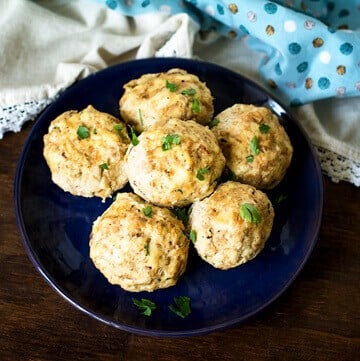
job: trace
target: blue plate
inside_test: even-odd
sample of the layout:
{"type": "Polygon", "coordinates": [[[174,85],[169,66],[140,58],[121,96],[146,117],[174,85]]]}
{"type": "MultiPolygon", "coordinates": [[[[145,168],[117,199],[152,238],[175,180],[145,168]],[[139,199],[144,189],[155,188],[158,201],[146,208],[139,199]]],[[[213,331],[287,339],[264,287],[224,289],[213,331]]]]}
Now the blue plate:
{"type": "Polygon", "coordinates": [[[240,75],[222,67],[204,62],[182,59],[145,59],[124,63],[99,72],[77,83],[63,93],[37,120],[25,144],[18,164],[15,181],[15,209],[19,230],[26,250],[35,267],[54,289],[69,302],[85,313],[112,326],[138,334],[162,336],[186,336],[202,334],[232,326],[259,312],[281,295],[297,276],[310,255],[317,240],[322,215],[323,195],[323,185],[320,167],[311,144],[300,126],[272,96],[249,80],[240,75]],[[118,101],[123,92],[123,84],[146,73],[161,72],[175,67],[182,68],[199,76],[211,90],[214,97],[215,114],[236,103],[250,103],[270,107],[280,118],[293,144],[294,154],[292,162],[285,178],[280,185],[268,193],[274,204],[276,215],[272,233],[263,251],[253,260],[232,270],[225,271],[217,270],[201,260],[191,247],[187,270],[176,286],[150,293],[131,293],[109,283],[95,267],[89,257],[88,239],[93,221],[111,204],[111,199],[104,203],[98,198],[81,198],[64,192],[51,181],[50,173],[42,154],[43,136],[47,131],[50,122],[62,112],[72,109],[80,110],[91,104],[99,110],[119,116],[118,101]],[[168,305],[173,303],[173,297],[190,296],[192,313],[183,320],[169,310],[168,305]],[[150,299],[158,305],[156,310],[149,318],[141,314],[131,301],[133,297],[150,299]]]}

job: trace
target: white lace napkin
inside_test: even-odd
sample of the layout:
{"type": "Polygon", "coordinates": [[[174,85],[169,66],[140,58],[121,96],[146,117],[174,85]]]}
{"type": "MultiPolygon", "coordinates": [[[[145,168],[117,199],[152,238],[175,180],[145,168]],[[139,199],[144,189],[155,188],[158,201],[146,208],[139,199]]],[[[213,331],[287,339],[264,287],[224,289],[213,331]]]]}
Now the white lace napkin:
{"type": "MultiPolygon", "coordinates": [[[[2,0],[0,4],[0,24],[2,29],[0,36],[0,140],[6,131],[19,131],[24,122],[32,120],[65,89],[74,82],[102,68],[134,58],[173,56],[190,58],[192,57],[216,63],[241,73],[260,84],[261,80],[257,68],[263,56],[250,50],[246,44],[246,38],[238,40],[227,39],[211,33],[204,37],[199,32],[198,25],[185,14],[171,16],[166,13],[147,14],[131,18],[123,16],[101,5],[84,0],[72,1],[48,1],[2,0]]],[[[292,109],[316,147],[323,171],[335,182],[346,180],[360,187],[360,97],[343,99],[329,99],[292,109]]]]}

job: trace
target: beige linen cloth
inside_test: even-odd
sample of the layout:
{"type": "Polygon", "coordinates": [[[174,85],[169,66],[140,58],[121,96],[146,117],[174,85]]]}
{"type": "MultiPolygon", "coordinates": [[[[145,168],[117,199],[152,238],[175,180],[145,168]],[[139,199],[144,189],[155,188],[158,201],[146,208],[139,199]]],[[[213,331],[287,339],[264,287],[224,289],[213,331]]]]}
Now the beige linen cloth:
{"type": "MultiPolygon", "coordinates": [[[[46,1],[0,0],[0,140],[8,130],[18,132],[26,121],[32,120],[64,90],[73,83],[100,69],[132,59],[150,57],[177,57],[194,58],[216,63],[243,74],[261,85],[261,80],[257,70],[262,54],[254,52],[247,47],[245,38],[238,40],[226,39],[215,34],[200,35],[198,25],[185,14],[171,16],[165,12],[128,18],[99,4],[81,0],[46,1]]],[[[360,186],[360,98],[328,99],[291,109],[300,121],[315,147],[319,156],[323,172],[336,182],[344,180],[360,186]]]]}

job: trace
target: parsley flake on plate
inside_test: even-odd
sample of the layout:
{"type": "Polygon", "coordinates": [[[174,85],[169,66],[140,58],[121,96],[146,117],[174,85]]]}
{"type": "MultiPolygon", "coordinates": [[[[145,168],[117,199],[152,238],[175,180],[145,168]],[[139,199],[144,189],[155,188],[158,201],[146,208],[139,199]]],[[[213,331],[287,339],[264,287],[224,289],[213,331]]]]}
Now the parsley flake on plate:
{"type": "Polygon", "coordinates": [[[143,214],[147,217],[151,217],[152,215],[152,207],[148,205],[149,206],[144,207],[142,210],[143,214]]]}
{"type": "Polygon", "coordinates": [[[199,169],[197,172],[196,177],[201,181],[202,181],[206,178],[204,178],[204,174],[205,174],[209,173],[210,169],[210,168],[208,165],[207,167],[199,169]]]}
{"type": "Polygon", "coordinates": [[[254,136],[252,140],[250,142],[250,149],[252,154],[254,155],[258,155],[260,152],[259,146],[259,142],[258,137],[254,136]]]}
{"type": "Polygon", "coordinates": [[[191,312],[190,301],[190,297],[184,296],[180,296],[178,297],[174,297],[174,303],[176,304],[169,305],[169,309],[177,315],[182,318],[184,318],[188,316],[191,312]]]}
{"type": "Polygon", "coordinates": [[[142,127],[144,125],[144,121],[142,115],[141,109],[139,107],[138,111],[139,119],[142,127]]]}
{"type": "Polygon", "coordinates": [[[147,241],[145,245],[144,246],[145,252],[145,256],[149,256],[150,254],[149,247],[150,241],[147,241]]]}
{"type": "Polygon", "coordinates": [[[269,129],[270,131],[270,126],[269,126],[266,124],[263,123],[259,125],[259,129],[262,134],[264,134],[268,133],[269,129]]]}
{"type": "Polygon", "coordinates": [[[108,164],[107,163],[103,163],[98,166],[103,170],[109,170],[108,164]]]}
{"type": "Polygon", "coordinates": [[[167,134],[166,136],[162,138],[162,150],[165,151],[170,150],[172,147],[172,145],[179,145],[181,142],[181,137],[177,134],[167,134]]]}
{"type": "Polygon", "coordinates": [[[194,97],[192,104],[192,111],[195,113],[199,113],[200,111],[200,103],[199,99],[195,98],[194,97]]]}
{"type": "Polygon", "coordinates": [[[209,127],[210,129],[214,127],[218,124],[219,124],[220,120],[217,118],[212,119],[209,123],[209,127]]]}
{"type": "Polygon", "coordinates": [[[254,160],[254,156],[252,155],[247,155],[249,156],[245,156],[247,157],[245,158],[247,163],[252,163],[254,160]]]}
{"type": "Polygon", "coordinates": [[[80,139],[85,139],[89,137],[90,136],[90,132],[88,128],[85,126],[79,126],[77,130],[77,134],[80,139]]]}
{"type": "Polygon", "coordinates": [[[137,136],[135,132],[131,126],[129,126],[131,135],[131,142],[133,146],[135,146],[139,144],[139,141],[137,136]]]}
{"type": "Polygon", "coordinates": [[[185,223],[188,221],[188,217],[187,210],[184,208],[172,208],[174,209],[170,209],[173,214],[180,220],[185,223]]]}
{"type": "Polygon", "coordinates": [[[190,240],[194,243],[195,243],[197,239],[197,235],[195,230],[193,229],[191,229],[189,236],[190,240]]]}
{"type": "Polygon", "coordinates": [[[186,89],[182,91],[181,92],[182,95],[186,95],[191,96],[196,94],[196,90],[193,88],[188,88],[190,89],[186,89]]]}
{"type": "Polygon", "coordinates": [[[113,128],[120,136],[123,140],[126,140],[126,138],[123,132],[124,128],[124,126],[120,123],[113,125],[113,128]]]}
{"type": "Polygon", "coordinates": [[[178,88],[179,86],[177,84],[171,83],[167,80],[166,81],[166,88],[170,90],[170,92],[175,92],[178,88]]]}
{"type": "Polygon", "coordinates": [[[244,220],[249,222],[252,223],[258,224],[260,223],[261,217],[258,211],[254,205],[247,203],[245,203],[240,206],[240,215],[244,220]]]}
{"type": "Polygon", "coordinates": [[[132,301],[134,305],[136,305],[141,312],[143,314],[146,316],[151,316],[153,310],[154,311],[156,308],[156,304],[153,302],[147,299],[143,298],[140,300],[133,298],[132,297],[132,301]]]}
{"type": "Polygon", "coordinates": [[[118,123],[113,126],[114,130],[118,132],[120,134],[124,127],[123,126],[121,123],[118,123]]]}

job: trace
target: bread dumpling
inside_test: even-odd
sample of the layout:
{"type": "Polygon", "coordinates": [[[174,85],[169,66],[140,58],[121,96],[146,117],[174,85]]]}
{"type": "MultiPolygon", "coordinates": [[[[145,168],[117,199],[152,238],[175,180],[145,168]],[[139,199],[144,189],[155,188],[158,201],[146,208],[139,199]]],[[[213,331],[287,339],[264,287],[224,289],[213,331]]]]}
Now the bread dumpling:
{"type": "Polygon", "coordinates": [[[291,162],[293,150],[290,140],[285,130],[279,121],[277,116],[273,113],[268,108],[242,104],[236,104],[231,107],[226,109],[217,115],[214,122],[215,126],[211,129],[215,135],[226,159],[226,164],[236,178],[239,182],[252,185],[259,189],[271,189],[281,182],[291,162]]]}
{"type": "Polygon", "coordinates": [[[224,270],[236,267],[256,257],[263,248],[271,232],[274,218],[274,211],[271,203],[266,194],[252,186],[233,181],[229,181],[220,185],[212,195],[200,201],[195,201],[190,210],[188,229],[195,248],[200,257],[214,267],[224,270]]]}
{"type": "Polygon", "coordinates": [[[124,166],[124,157],[130,141],[125,124],[118,119],[111,115],[97,110],[90,105],[82,111],[66,111],[51,122],[48,132],[44,137],[44,143],[43,154],[50,169],[53,182],[65,191],[77,196],[90,197],[96,196],[104,199],[111,196],[113,192],[124,187],[128,180],[124,166]]]}
{"type": "Polygon", "coordinates": [[[170,119],[165,125],[157,125],[143,132],[138,138],[139,143],[129,147],[125,157],[126,163],[126,171],[129,178],[129,182],[135,193],[151,203],[165,207],[183,207],[212,193],[216,186],[225,165],[225,159],[214,135],[209,129],[191,120],[185,122],[178,119],[170,119]]]}
{"type": "Polygon", "coordinates": [[[175,285],[180,277],[185,272],[188,257],[189,241],[185,234],[183,223],[176,218],[170,210],[151,205],[132,193],[118,193],[116,199],[112,204],[93,224],[90,240],[90,256],[96,267],[100,270],[110,283],[118,285],[128,291],[135,292],[146,291],[150,292],[161,288],[165,288],[175,285]]]}
{"type": "Polygon", "coordinates": [[[172,69],[166,72],[146,74],[137,79],[133,79],[124,85],[124,93],[119,101],[120,113],[123,119],[136,130],[140,132],[156,124],[164,124],[171,118],[177,118],[183,120],[191,119],[205,125],[211,120],[214,111],[213,102],[213,98],[209,89],[196,75],[191,74],[184,70],[180,69],[172,69]]]}

